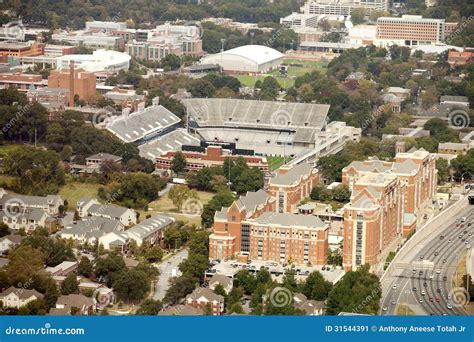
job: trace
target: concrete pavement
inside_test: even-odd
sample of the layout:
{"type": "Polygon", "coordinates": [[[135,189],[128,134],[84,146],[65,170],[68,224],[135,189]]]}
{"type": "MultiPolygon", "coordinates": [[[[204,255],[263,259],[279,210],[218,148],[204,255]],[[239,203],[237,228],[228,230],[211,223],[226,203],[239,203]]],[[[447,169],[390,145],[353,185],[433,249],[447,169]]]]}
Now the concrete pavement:
{"type": "Polygon", "coordinates": [[[160,273],[160,274],[156,283],[154,292],[153,299],[158,300],[162,300],[164,297],[169,286],[169,280],[173,277],[182,275],[178,268],[179,264],[188,257],[188,251],[189,250],[185,249],[178,252],[160,264],[156,266],[160,273]]]}

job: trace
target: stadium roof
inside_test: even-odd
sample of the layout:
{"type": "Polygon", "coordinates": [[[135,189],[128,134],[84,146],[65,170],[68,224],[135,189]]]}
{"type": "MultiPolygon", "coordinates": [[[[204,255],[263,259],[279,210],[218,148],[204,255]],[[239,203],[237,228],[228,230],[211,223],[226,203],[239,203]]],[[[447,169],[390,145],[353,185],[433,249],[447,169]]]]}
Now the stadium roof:
{"type": "Polygon", "coordinates": [[[174,114],[161,105],[148,107],[143,110],[135,112],[129,115],[123,115],[110,121],[106,128],[123,141],[128,143],[137,141],[144,138],[151,136],[167,128],[179,123],[180,119],[174,114]]]}
{"type": "Polygon", "coordinates": [[[140,156],[154,161],[157,157],[169,151],[176,151],[181,150],[182,145],[200,146],[200,140],[187,133],[185,129],[178,129],[156,139],[139,146],[140,156]]]}
{"type": "Polygon", "coordinates": [[[275,60],[284,57],[284,55],[278,51],[272,48],[266,46],[260,45],[246,45],[218,53],[217,56],[235,55],[236,56],[250,60],[258,64],[264,64],[275,60]]]}
{"type": "Polygon", "coordinates": [[[189,114],[199,127],[233,127],[258,129],[285,130],[293,131],[299,128],[313,128],[321,129],[325,124],[330,105],[324,104],[299,103],[232,99],[221,99],[193,98],[191,99],[183,99],[183,103],[186,107],[189,114]]]}

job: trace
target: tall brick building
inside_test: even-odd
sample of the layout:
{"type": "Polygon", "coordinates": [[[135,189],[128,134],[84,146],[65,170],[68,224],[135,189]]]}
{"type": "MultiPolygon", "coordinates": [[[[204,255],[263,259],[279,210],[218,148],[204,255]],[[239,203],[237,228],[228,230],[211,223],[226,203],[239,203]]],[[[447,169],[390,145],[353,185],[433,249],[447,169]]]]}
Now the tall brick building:
{"type": "Polygon", "coordinates": [[[48,88],[54,89],[55,88],[59,88],[68,89],[70,98],[69,103],[70,106],[74,106],[74,96],[77,94],[79,98],[88,101],[96,94],[96,78],[94,73],[83,71],[85,70],[74,68],[73,63],[71,68],[56,70],[52,70],[48,78],[48,88]]]}
{"type": "Polygon", "coordinates": [[[436,194],[437,174],[434,155],[422,149],[408,152],[398,152],[394,162],[387,162],[374,159],[353,162],[342,170],[342,182],[350,187],[352,191],[351,201],[344,208],[344,250],[343,255],[345,269],[355,268],[363,264],[375,265],[380,262],[380,258],[397,238],[407,235],[414,230],[423,210],[431,201],[436,194]]]}
{"type": "Polygon", "coordinates": [[[237,255],[242,261],[249,260],[262,260],[278,262],[285,262],[292,261],[299,264],[310,263],[316,265],[324,265],[327,259],[328,239],[328,225],[315,216],[294,215],[296,204],[309,195],[312,188],[317,185],[319,179],[317,170],[310,165],[305,163],[290,167],[282,167],[276,176],[269,181],[268,193],[263,190],[255,192],[250,192],[234,201],[230,207],[222,209],[215,214],[213,232],[210,237],[209,257],[211,260],[232,258],[237,255]]]}

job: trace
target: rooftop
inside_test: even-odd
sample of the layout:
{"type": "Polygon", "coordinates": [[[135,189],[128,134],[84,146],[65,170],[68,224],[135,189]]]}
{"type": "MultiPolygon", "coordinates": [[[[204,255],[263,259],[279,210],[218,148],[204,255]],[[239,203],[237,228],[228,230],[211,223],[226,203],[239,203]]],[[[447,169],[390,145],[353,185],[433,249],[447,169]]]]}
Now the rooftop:
{"type": "Polygon", "coordinates": [[[318,228],[325,228],[328,226],[316,216],[298,215],[294,214],[284,213],[264,212],[261,216],[251,221],[260,224],[265,224],[283,226],[293,227],[318,228]]]}

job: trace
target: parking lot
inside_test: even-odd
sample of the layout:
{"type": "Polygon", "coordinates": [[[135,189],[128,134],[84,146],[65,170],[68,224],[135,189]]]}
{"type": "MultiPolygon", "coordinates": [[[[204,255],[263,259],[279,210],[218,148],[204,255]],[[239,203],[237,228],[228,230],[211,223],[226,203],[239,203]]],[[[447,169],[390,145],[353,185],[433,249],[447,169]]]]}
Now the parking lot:
{"type": "Polygon", "coordinates": [[[234,260],[227,260],[229,261],[224,261],[214,264],[206,274],[209,277],[215,274],[225,275],[232,278],[240,270],[245,269],[255,273],[263,267],[269,271],[273,279],[281,282],[283,278],[285,271],[292,269],[295,271],[297,280],[304,280],[311,272],[318,271],[323,275],[325,279],[333,283],[335,283],[345,274],[341,267],[336,268],[327,266],[290,265],[280,264],[275,262],[255,261],[247,263],[241,263],[234,260]]]}

